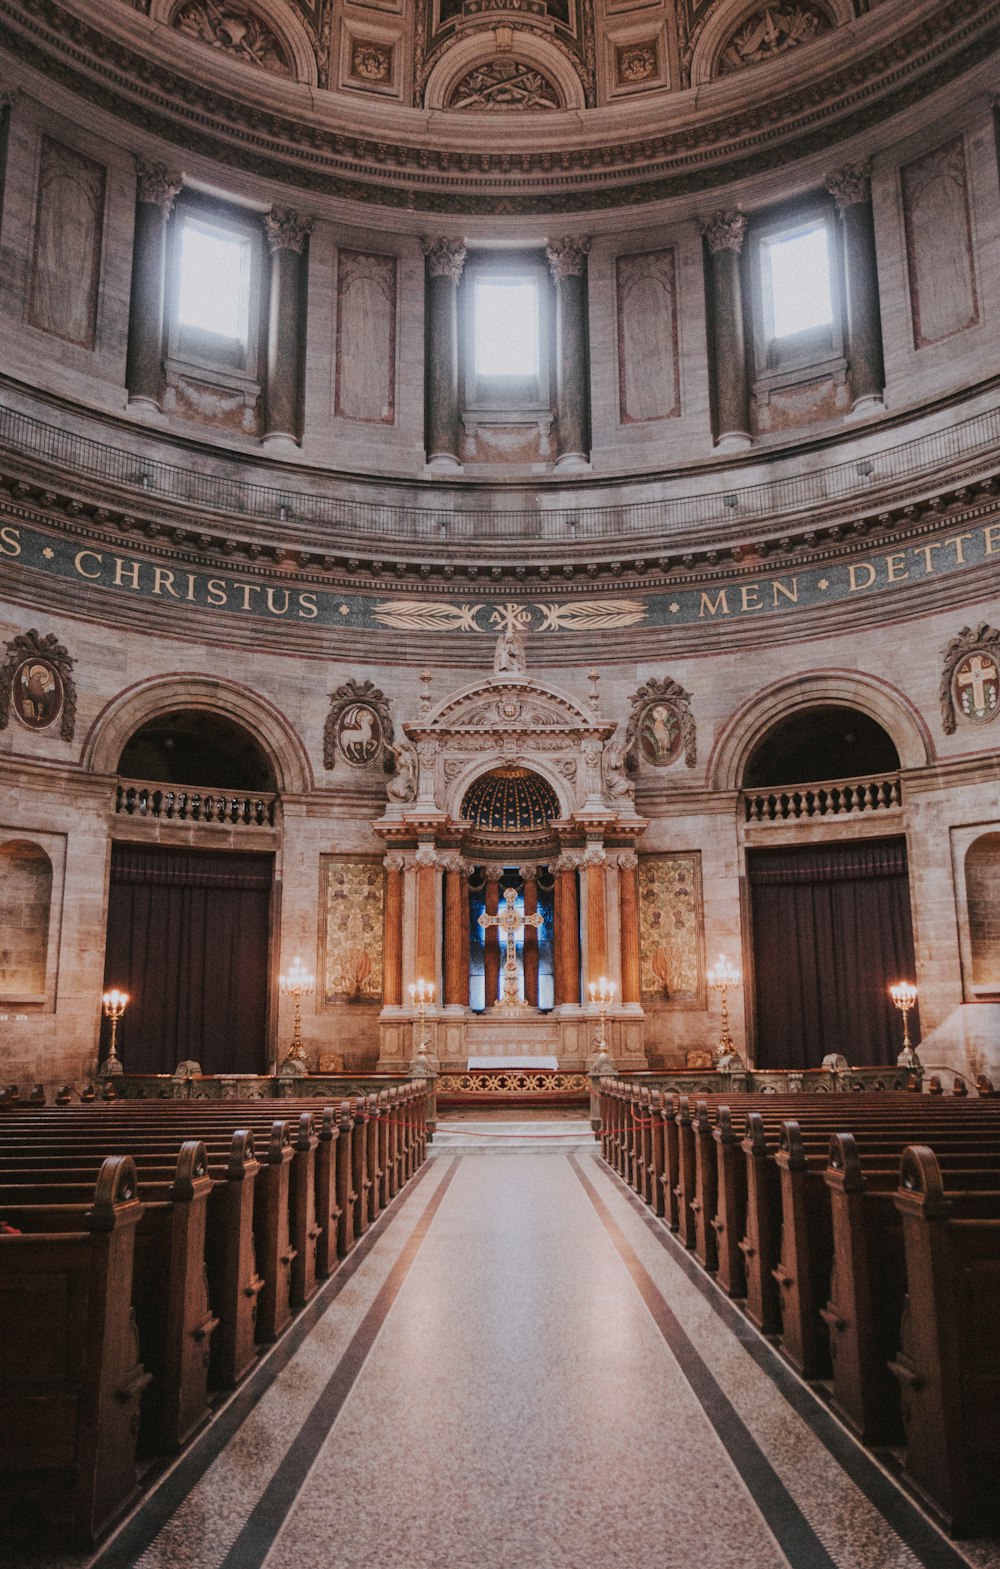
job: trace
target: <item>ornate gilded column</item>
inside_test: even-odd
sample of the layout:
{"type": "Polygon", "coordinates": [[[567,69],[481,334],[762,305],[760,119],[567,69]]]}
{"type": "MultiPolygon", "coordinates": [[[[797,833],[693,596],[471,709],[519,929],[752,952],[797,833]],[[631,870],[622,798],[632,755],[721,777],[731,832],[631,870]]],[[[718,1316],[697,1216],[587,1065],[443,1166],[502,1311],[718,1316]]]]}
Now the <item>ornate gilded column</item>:
{"type": "Polygon", "coordinates": [[[561,854],[555,864],[555,924],[554,941],[555,999],[556,1005],[579,1005],[581,996],[580,956],[580,921],[577,870],[580,864],[580,853],[571,851],[561,854]]]}
{"type": "Polygon", "coordinates": [[[388,853],[383,860],[385,871],[383,957],[383,1005],[387,1007],[401,1007],[403,998],[403,877],[404,857],[397,853],[388,853]]]}
{"type": "MultiPolygon", "coordinates": [[[[499,931],[496,925],[486,928],[484,938],[484,981],[485,1005],[488,1009],[498,1003],[501,960],[499,931]]],[[[485,912],[490,915],[498,914],[501,884],[505,869],[501,863],[489,863],[484,868],[486,879],[485,912]]]]}
{"type": "Polygon", "coordinates": [[[427,463],[450,467],[461,467],[459,459],[458,289],[467,254],[466,247],[460,238],[441,238],[423,240],[428,279],[427,324],[427,463]]]}
{"type": "Polygon", "coordinates": [[[719,211],[700,225],[709,252],[711,276],[710,329],[715,393],[716,445],[732,448],[749,446],[751,440],[750,429],[748,377],[743,317],[740,257],[747,223],[744,213],[719,211]]]}
{"type": "MultiPolygon", "coordinates": [[[[539,1002],[539,940],[537,927],[526,924],[524,929],[523,950],[524,995],[526,1004],[537,1007],[539,1002]]],[[[527,864],[521,867],[525,916],[537,913],[538,904],[537,865],[527,864]]]]}
{"type": "Polygon", "coordinates": [[[632,850],[624,850],[617,853],[619,880],[621,990],[621,1004],[639,1006],[641,1001],[638,864],[638,854],[632,850]]]}
{"type": "Polygon", "coordinates": [[[126,381],[130,404],[159,409],[162,371],[166,272],[167,223],[183,183],[182,176],[170,173],[162,163],[150,163],[137,158],[137,199],[133,247],[126,381]]]}
{"type": "Polygon", "coordinates": [[[418,848],[415,857],[417,884],[417,933],[415,957],[416,978],[437,984],[439,945],[438,932],[438,895],[439,857],[433,845],[425,844],[418,848]]]}
{"type": "Polygon", "coordinates": [[[467,1007],[469,1002],[469,971],[467,945],[469,914],[466,877],[462,856],[457,852],[449,851],[440,857],[444,875],[444,914],[443,1001],[445,1006],[467,1007]]]}
{"type": "Polygon", "coordinates": [[[293,209],[273,208],[263,217],[271,258],[271,275],[267,351],[264,441],[284,439],[297,442],[299,438],[299,410],[301,387],[301,347],[305,312],[303,251],[314,220],[310,217],[301,218],[293,209]]]}
{"type": "Polygon", "coordinates": [[[589,238],[565,237],[547,246],[546,251],[556,291],[557,416],[558,430],[556,466],[572,466],[589,460],[589,412],[588,379],[586,259],[590,246],[589,238]]]}
{"type": "Polygon", "coordinates": [[[602,845],[592,844],[587,847],[583,857],[586,874],[587,906],[587,949],[585,985],[608,974],[607,916],[606,909],[606,865],[607,853],[602,845]]]}
{"type": "Polygon", "coordinates": [[[884,370],[874,225],[870,189],[870,162],[848,163],[826,177],[826,187],[834,199],[841,222],[847,300],[848,354],[854,410],[883,408],[884,370]]]}

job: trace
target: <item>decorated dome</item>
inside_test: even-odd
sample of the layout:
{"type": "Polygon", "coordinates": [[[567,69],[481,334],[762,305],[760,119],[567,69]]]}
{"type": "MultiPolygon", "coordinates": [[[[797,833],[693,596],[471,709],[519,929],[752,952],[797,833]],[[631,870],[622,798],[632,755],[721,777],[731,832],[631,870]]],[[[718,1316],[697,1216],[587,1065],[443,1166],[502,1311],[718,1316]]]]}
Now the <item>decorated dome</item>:
{"type": "Polygon", "coordinates": [[[494,832],[509,833],[521,830],[542,828],[560,816],[560,805],[554,789],[534,771],[521,767],[501,767],[479,777],[466,792],[461,809],[462,818],[480,829],[494,832]]]}

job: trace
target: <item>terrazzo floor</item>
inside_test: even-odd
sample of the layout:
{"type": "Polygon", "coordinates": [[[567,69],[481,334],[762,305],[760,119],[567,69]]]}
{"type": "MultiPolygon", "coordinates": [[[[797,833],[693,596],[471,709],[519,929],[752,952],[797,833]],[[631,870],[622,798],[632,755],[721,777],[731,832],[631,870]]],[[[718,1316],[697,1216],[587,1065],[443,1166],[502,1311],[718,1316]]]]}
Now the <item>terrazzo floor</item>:
{"type": "Polygon", "coordinates": [[[98,1555],[46,1561],[63,1569],[259,1569],[645,1569],[646,1565],[698,1569],[962,1569],[1000,1569],[998,1544],[950,1544],[793,1374],[599,1160],[585,1122],[476,1128],[450,1121],[435,1141],[433,1157],[263,1363],[98,1555]]]}

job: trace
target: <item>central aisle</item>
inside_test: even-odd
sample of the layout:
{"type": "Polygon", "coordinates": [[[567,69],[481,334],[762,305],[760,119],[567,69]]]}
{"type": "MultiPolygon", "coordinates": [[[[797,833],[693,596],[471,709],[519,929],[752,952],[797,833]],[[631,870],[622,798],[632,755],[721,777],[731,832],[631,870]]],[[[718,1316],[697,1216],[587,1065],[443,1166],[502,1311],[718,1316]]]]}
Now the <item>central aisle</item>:
{"type": "MultiPolygon", "coordinates": [[[[591,1147],[568,1152],[513,1149],[436,1154],[359,1259],[316,1305],[316,1325],[266,1370],[263,1391],[240,1393],[246,1410],[222,1414],[201,1444],[216,1451],[180,1463],[169,1508],[153,1498],[96,1563],[105,1569],[138,1563],[145,1569],[252,1569],[265,1564],[310,1569],[640,1569],[647,1565],[753,1569],[959,1569],[968,1561],[931,1526],[722,1300],[599,1162],[591,1147]]],[[[996,1564],[991,1551],[969,1552],[979,1565],[996,1564]]]]}

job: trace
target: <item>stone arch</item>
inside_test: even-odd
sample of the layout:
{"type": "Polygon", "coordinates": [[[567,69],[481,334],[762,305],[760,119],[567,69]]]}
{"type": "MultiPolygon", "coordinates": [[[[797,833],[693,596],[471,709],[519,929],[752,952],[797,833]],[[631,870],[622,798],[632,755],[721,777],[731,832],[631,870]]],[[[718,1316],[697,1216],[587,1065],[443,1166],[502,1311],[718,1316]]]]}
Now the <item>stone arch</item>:
{"type": "Polygon", "coordinates": [[[524,29],[514,29],[508,49],[501,53],[498,47],[494,30],[477,30],[448,47],[430,70],[424,92],[424,107],[428,109],[447,110],[456,87],[471,69],[480,65],[485,66],[498,59],[512,58],[533,66],[554,86],[561,100],[560,110],[582,109],[586,106],[583,85],[570,60],[550,41],[524,29]]]}
{"type": "Polygon", "coordinates": [[[918,711],[898,690],[878,678],[858,672],[807,671],[781,681],[757,694],[730,718],[718,735],[709,760],[708,774],[710,789],[739,790],[751,754],[773,724],[798,711],[826,705],[857,709],[879,723],[895,743],[902,769],[921,767],[933,760],[933,745],[930,732],[918,711]]]}
{"type": "Polygon", "coordinates": [[[964,858],[964,870],[972,970],[971,981],[974,993],[988,989],[991,995],[1000,992],[1000,892],[1000,831],[982,833],[969,845],[964,858]]]}
{"type": "Polygon", "coordinates": [[[149,720],[178,709],[195,709],[223,714],[242,725],[254,738],[269,757],[280,794],[306,794],[313,786],[311,765],[302,740],[279,710],[256,693],[233,682],[206,675],[191,674],[152,678],[126,690],[106,705],[93,724],[83,749],[83,766],[94,773],[115,774],[122,749],[134,731],[149,720]]]}
{"type": "MultiPolygon", "coordinates": [[[[768,9],[778,9],[777,5],[765,5],[762,0],[733,0],[732,4],[724,4],[710,13],[696,39],[691,56],[691,86],[701,85],[719,77],[721,56],[733,35],[758,12],[768,9]]],[[[831,30],[854,19],[854,11],[851,0],[808,0],[808,4],[796,8],[793,0],[784,0],[783,9],[806,9],[826,18],[831,30]]]]}
{"type": "Polygon", "coordinates": [[[47,985],[50,925],[54,874],[51,858],[40,845],[28,839],[12,838],[0,844],[0,943],[0,1000],[15,1002],[38,1002],[44,999],[47,985]]]}
{"type": "MultiPolygon", "coordinates": [[[[246,12],[261,22],[274,36],[281,51],[287,58],[289,79],[312,86],[318,83],[317,59],[314,42],[306,26],[289,5],[282,4],[279,0],[234,0],[229,9],[235,13],[246,12]]],[[[150,17],[175,31],[177,15],[192,0],[151,0],[150,17]]],[[[261,69],[249,56],[242,57],[238,49],[221,47],[217,50],[226,60],[246,65],[251,69],[261,69]]]]}

